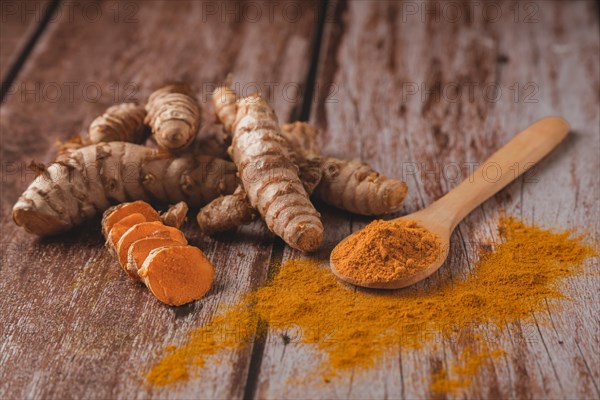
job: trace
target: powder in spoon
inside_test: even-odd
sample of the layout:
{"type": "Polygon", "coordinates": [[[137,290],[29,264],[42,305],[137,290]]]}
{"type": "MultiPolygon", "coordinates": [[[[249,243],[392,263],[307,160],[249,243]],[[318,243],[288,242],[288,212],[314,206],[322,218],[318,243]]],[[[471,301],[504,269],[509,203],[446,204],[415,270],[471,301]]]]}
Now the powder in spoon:
{"type": "Polygon", "coordinates": [[[442,254],[442,243],[436,235],[412,220],[397,219],[389,221],[379,220],[374,221],[338,245],[331,254],[331,259],[339,273],[352,279],[359,283],[391,281],[413,274],[425,268],[437,260],[442,254]]]}

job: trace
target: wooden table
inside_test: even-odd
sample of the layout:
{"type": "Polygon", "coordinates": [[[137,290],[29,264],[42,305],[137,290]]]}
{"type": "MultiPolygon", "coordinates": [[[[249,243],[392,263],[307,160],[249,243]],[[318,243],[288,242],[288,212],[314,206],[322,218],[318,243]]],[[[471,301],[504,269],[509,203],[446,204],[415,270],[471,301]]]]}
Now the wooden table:
{"type": "MultiPolygon", "coordinates": [[[[203,370],[203,378],[174,388],[160,389],[145,386],[141,373],[155,353],[209,319],[220,303],[231,303],[265,281],[270,261],[300,256],[272,236],[259,221],[216,240],[202,235],[190,221],[184,230],[192,243],[204,249],[217,266],[216,286],[211,295],[186,307],[172,308],[161,305],[142,286],[130,282],[103,247],[97,220],[58,238],[37,239],[15,226],[9,216],[12,205],[34,176],[25,166],[32,159],[49,163],[54,157],[54,143],[82,130],[109,105],[119,101],[143,100],[164,81],[188,80],[201,89],[207,115],[209,91],[231,71],[244,95],[260,87],[274,106],[281,120],[307,119],[322,129],[323,153],[363,159],[390,176],[403,177],[410,189],[403,213],[417,211],[459,183],[469,169],[534,120],[550,114],[564,115],[573,126],[572,134],[560,148],[530,172],[472,213],[460,226],[452,241],[452,261],[422,285],[433,286],[466,273],[476,259],[476,243],[497,240],[495,224],[502,208],[524,220],[550,227],[578,227],[598,241],[600,147],[598,7],[594,1],[554,2],[361,1],[246,3],[183,1],[52,1],[2,2],[0,67],[4,97],[0,110],[2,173],[1,213],[2,261],[0,284],[0,398],[396,398],[432,397],[429,387],[432,372],[453,364],[462,350],[459,344],[442,341],[437,345],[390,355],[376,369],[325,385],[290,381],[314,354],[272,332],[249,347],[226,355],[224,363],[203,370]]],[[[599,274],[569,281],[566,290],[573,298],[559,314],[548,310],[533,314],[535,323],[515,323],[498,341],[509,353],[484,370],[460,398],[599,398],[600,377],[599,274]]],[[[317,256],[326,259],[335,242],[366,224],[369,220],[327,208],[323,210],[327,241],[317,256]]]]}

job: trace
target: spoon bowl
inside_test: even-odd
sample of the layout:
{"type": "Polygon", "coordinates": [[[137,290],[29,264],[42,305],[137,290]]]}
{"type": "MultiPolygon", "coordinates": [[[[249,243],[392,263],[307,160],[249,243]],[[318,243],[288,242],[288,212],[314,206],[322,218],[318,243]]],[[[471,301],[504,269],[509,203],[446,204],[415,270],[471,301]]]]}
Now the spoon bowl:
{"type": "MultiPolygon", "coordinates": [[[[427,207],[412,214],[397,219],[417,222],[422,227],[436,235],[441,245],[441,250],[432,263],[415,271],[392,280],[360,281],[340,273],[331,259],[330,263],[332,272],[341,280],[357,286],[382,289],[397,289],[410,286],[430,276],[443,265],[448,255],[450,238],[456,225],[474,209],[507,185],[549,153],[566,137],[570,128],[566,120],[560,117],[546,117],[536,122],[517,135],[493,155],[454,189],[427,207]],[[494,175],[490,177],[488,169],[492,165],[494,169],[494,175]]],[[[342,241],[348,240],[352,235],[342,241]]]]}

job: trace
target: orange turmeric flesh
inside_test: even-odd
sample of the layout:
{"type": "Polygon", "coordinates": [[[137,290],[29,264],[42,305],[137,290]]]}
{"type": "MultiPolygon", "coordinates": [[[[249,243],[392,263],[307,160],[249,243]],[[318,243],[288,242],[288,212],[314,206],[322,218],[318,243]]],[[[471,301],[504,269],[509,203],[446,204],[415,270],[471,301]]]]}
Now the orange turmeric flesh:
{"type": "Polygon", "coordinates": [[[419,225],[416,221],[401,219],[392,221],[377,220],[372,222],[364,228],[339,244],[331,254],[331,260],[340,274],[360,283],[391,281],[396,280],[424,269],[438,259],[443,253],[441,241],[436,235],[419,225]]]}
{"type": "Polygon", "coordinates": [[[160,247],[179,246],[185,245],[185,243],[169,238],[145,238],[136,241],[129,246],[127,263],[126,268],[129,273],[132,274],[138,275],[138,271],[151,251],[160,247]]]}
{"type": "Polygon", "coordinates": [[[108,237],[108,242],[111,248],[116,251],[116,245],[120,239],[131,227],[135,225],[143,222],[147,222],[146,218],[143,214],[137,213],[133,213],[123,218],[118,222],[113,225],[109,232],[108,237]]]}
{"type": "Polygon", "coordinates": [[[214,276],[214,268],[200,249],[192,246],[172,246],[155,249],[149,254],[139,271],[139,275],[151,292],[163,303],[176,306],[184,304],[200,298],[210,289],[214,276]]]}
{"type": "Polygon", "coordinates": [[[157,237],[168,238],[179,241],[183,244],[187,244],[185,237],[181,231],[175,228],[167,226],[158,221],[140,223],[132,227],[123,235],[119,241],[116,249],[119,262],[122,266],[126,266],[129,248],[131,244],[140,239],[151,237],[157,237]]]}
{"type": "Polygon", "coordinates": [[[160,221],[160,217],[157,211],[147,203],[143,201],[136,201],[128,203],[124,203],[111,208],[106,211],[103,218],[103,233],[105,236],[110,232],[114,225],[122,219],[134,213],[138,213],[143,215],[146,217],[146,221],[160,221]]]}

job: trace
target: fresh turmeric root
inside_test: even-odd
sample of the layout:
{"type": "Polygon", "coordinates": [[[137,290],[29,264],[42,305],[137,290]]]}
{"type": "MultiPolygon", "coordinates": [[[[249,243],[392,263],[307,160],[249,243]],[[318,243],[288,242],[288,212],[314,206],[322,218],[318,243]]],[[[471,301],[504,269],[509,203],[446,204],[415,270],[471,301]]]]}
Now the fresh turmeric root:
{"type": "Polygon", "coordinates": [[[288,142],[295,153],[302,159],[309,160],[320,156],[321,151],[317,140],[318,132],[314,127],[307,123],[298,121],[293,123],[288,123],[281,125],[281,132],[288,142]]]}
{"type": "Polygon", "coordinates": [[[358,160],[342,160],[329,157],[322,157],[321,168],[324,174],[314,193],[315,197],[338,208],[358,214],[370,216],[383,215],[399,211],[407,192],[406,184],[401,181],[387,178],[372,169],[369,165],[358,160]]]}
{"type": "Polygon", "coordinates": [[[230,195],[221,196],[202,208],[197,215],[197,221],[200,228],[204,233],[209,234],[226,231],[237,228],[238,226],[245,225],[255,220],[258,214],[255,209],[250,203],[245,191],[242,187],[238,187],[234,193],[230,195]]]}
{"type": "Polygon", "coordinates": [[[144,122],[146,115],[146,111],[143,106],[131,103],[122,103],[108,108],[103,115],[96,118],[91,124],[88,132],[91,143],[119,141],[141,144],[146,139],[148,130],[144,122]]]}
{"type": "MultiPolygon", "coordinates": [[[[245,225],[255,220],[258,214],[255,208],[251,205],[249,200],[243,187],[239,186],[233,194],[220,196],[205,206],[201,208],[197,216],[197,221],[200,228],[203,232],[209,235],[234,229],[242,225],[245,225]]],[[[308,195],[312,194],[319,183],[322,175],[319,164],[314,160],[303,161],[299,168],[300,170],[299,175],[302,183],[308,195]]]]}
{"type": "MultiPolygon", "coordinates": [[[[187,245],[187,240],[179,229],[165,225],[160,221],[145,221],[147,215],[154,219],[159,213],[148,213],[149,205],[142,202],[125,203],[104,214],[103,225],[106,233],[107,244],[116,255],[121,265],[130,277],[141,280],[161,302],[172,305],[181,305],[200,298],[210,289],[214,276],[214,268],[204,255],[200,249],[187,245]],[[144,210],[146,215],[134,211],[144,210]]],[[[185,208],[181,205],[169,209],[176,214],[185,208]]]]}
{"type": "Polygon", "coordinates": [[[298,167],[291,162],[289,144],[281,134],[276,115],[266,101],[256,94],[238,100],[235,120],[232,126],[232,143],[230,149],[231,157],[238,168],[238,173],[251,205],[260,213],[270,230],[280,237],[293,248],[306,252],[313,251],[319,247],[323,239],[323,228],[319,214],[313,206],[298,174],[298,167]]]}
{"type": "Polygon", "coordinates": [[[185,202],[182,201],[170,207],[165,213],[161,214],[160,219],[165,225],[177,228],[179,229],[183,224],[187,218],[188,206],[185,202]]]}
{"type": "Polygon", "coordinates": [[[343,160],[331,157],[319,157],[320,150],[316,140],[317,132],[315,128],[305,122],[298,122],[291,124],[282,125],[282,135],[287,139],[295,153],[305,159],[318,163],[323,175],[314,193],[315,197],[338,208],[358,214],[371,216],[389,214],[399,211],[407,192],[407,187],[405,183],[399,180],[387,178],[372,169],[369,165],[358,160],[343,160]]]}
{"type": "MultiPolygon", "coordinates": [[[[321,157],[317,139],[317,130],[305,122],[297,122],[281,125],[281,133],[289,143],[292,159],[300,166],[300,177],[308,194],[313,194],[318,199],[342,209],[362,215],[383,215],[399,211],[407,192],[406,184],[398,180],[386,178],[375,171],[368,165],[357,160],[342,160],[331,157],[321,157]]],[[[244,192],[238,189],[234,194],[220,197],[214,200],[200,210],[196,219],[202,231],[208,234],[234,229],[253,220],[256,215],[244,192]]],[[[233,105],[229,104],[216,114],[220,118],[229,118],[233,105]]],[[[213,102],[217,108],[218,101],[213,96],[213,102]]]]}
{"type": "Polygon", "coordinates": [[[233,193],[237,186],[236,169],[231,162],[209,156],[188,154],[175,158],[158,150],[124,142],[110,142],[74,149],[63,155],[61,161],[49,165],[28,187],[13,207],[13,218],[15,223],[31,233],[44,236],[63,232],[109,208],[112,204],[135,200],[142,200],[158,204],[172,204],[183,200],[192,206],[201,206],[223,194],[233,193]]]}
{"type": "Polygon", "coordinates": [[[225,132],[230,133],[232,132],[233,125],[235,121],[237,111],[237,107],[236,103],[237,99],[237,95],[235,91],[230,88],[228,84],[220,86],[213,92],[212,98],[213,104],[217,118],[222,124],[225,132]]]}
{"type": "Polygon", "coordinates": [[[182,84],[176,85],[168,85],[152,93],[146,106],[147,115],[145,121],[151,128],[155,139],[159,146],[168,150],[178,150],[187,147],[193,140],[200,127],[201,119],[201,113],[199,105],[190,86],[182,84]]]}

